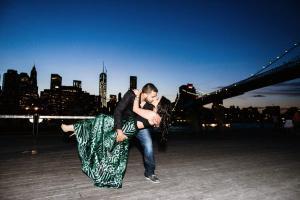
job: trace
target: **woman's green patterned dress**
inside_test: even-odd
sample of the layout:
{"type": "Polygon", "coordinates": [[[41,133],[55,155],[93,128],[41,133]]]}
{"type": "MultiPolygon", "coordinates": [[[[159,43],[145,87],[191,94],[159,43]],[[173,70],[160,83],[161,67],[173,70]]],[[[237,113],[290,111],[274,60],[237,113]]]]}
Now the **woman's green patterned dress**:
{"type": "MultiPolygon", "coordinates": [[[[114,118],[111,116],[102,114],[93,119],[83,120],[74,124],[74,127],[78,144],[78,151],[82,166],[81,165],[82,171],[94,181],[95,186],[102,187],[118,188],[122,187],[122,181],[125,173],[128,157],[128,153],[129,143],[128,138],[122,142],[116,142],[116,132],[114,129],[114,118]]],[[[137,131],[136,122],[134,119],[130,119],[123,122],[123,131],[130,139],[137,131]]]]}

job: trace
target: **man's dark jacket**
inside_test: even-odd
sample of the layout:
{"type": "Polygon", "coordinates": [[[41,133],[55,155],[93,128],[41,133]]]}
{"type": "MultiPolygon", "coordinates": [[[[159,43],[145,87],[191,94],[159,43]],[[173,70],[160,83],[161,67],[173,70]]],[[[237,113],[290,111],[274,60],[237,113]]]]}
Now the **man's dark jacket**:
{"type": "MultiPolygon", "coordinates": [[[[126,120],[130,118],[130,117],[135,118],[138,116],[133,112],[133,106],[134,100],[136,95],[135,94],[132,90],[128,90],[124,95],[124,96],[117,106],[114,113],[114,125],[115,129],[122,129],[122,120],[126,120]]],[[[144,109],[153,110],[153,105],[149,103],[146,103],[143,107],[144,109]]]]}

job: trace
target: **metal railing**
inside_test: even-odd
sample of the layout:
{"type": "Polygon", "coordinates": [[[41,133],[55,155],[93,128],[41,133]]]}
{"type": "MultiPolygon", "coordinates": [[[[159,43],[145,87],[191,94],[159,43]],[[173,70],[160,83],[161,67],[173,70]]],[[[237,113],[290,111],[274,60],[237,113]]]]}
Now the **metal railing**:
{"type": "Polygon", "coordinates": [[[0,115],[0,120],[1,118],[4,119],[33,119],[35,115],[37,115],[38,115],[40,119],[91,119],[96,117],[92,116],[59,116],[45,115],[41,115],[41,116],[37,114],[36,114],[32,115],[0,115]]]}
{"type": "Polygon", "coordinates": [[[94,116],[60,116],[44,115],[34,114],[32,115],[0,115],[0,119],[29,119],[29,121],[33,124],[32,127],[32,135],[33,147],[31,151],[25,151],[27,152],[31,152],[31,154],[37,154],[37,145],[38,129],[39,131],[38,124],[40,123],[44,120],[42,119],[92,119],[96,117],[94,116]]]}

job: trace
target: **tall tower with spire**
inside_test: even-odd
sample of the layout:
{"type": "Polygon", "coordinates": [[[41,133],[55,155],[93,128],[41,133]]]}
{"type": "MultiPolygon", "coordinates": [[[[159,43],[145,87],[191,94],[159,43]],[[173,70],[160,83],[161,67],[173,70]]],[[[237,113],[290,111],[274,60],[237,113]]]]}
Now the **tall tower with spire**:
{"type": "Polygon", "coordinates": [[[32,92],[32,96],[35,98],[38,98],[38,93],[37,78],[37,73],[36,69],[35,64],[34,64],[30,74],[30,83],[32,92]]]}
{"type": "Polygon", "coordinates": [[[107,107],[107,98],[106,100],[107,92],[107,71],[106,67],[103,61],[103,68],[102,72],[99,77],[99,96],[101,101],[102,107],[107,107]]]}

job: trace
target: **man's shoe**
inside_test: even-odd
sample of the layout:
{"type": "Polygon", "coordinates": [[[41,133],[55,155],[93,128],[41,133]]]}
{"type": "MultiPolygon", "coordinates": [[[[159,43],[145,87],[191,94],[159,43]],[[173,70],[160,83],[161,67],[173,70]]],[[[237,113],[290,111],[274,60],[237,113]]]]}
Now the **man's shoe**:
{"type": "Polygon", "coordinates": [[[156,175],[154,173],[153,175],[147,176],[145,176],[146,179],[151,181],[153,183],[160,183],[160,182],[156,175]]]}

